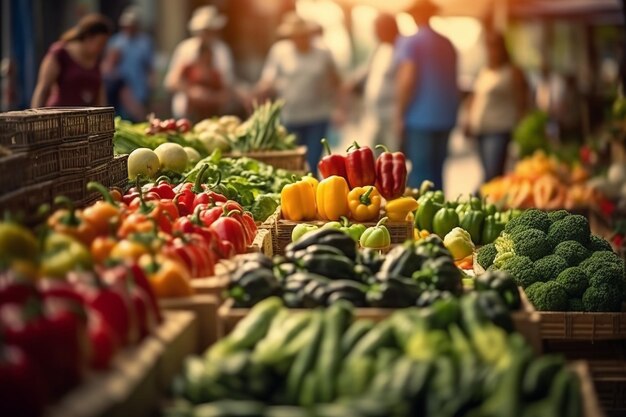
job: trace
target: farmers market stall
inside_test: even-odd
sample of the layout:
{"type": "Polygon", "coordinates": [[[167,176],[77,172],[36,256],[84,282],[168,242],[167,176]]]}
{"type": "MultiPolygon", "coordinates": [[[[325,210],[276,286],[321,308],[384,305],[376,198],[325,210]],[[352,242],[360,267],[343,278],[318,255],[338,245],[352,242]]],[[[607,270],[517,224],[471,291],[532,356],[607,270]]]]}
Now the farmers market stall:
{"type": "Polygon", "coordinates": [[[116,120],[108,109],[38,110],[0,116],[2,153],[0,157],[0,210],[13,213],[0,223],[0,351],[7,360],[0,370],[0,400],[10,415],[93,416],[116,415],[212,415],[395,416],[546,415],[598,417],[623,410],[625,314],[622,309],[626,288],[624,264],[605,239],[592,233],[586,216],[558,208],[569,207],[578,211],[587,198],[561,195],[566,187],[571,194],[582,173],[539,153],[518,164],[515,181],[541,182],[531,175],[567,181],[526,192],[490,183],[486,199],[468,194],[450,202],[426,180],[418,190],[406,189],[407,168],[403,153],[353,144],[344,154],[326,154],[319,163],[320,179],[304,174],[304,153],[277,121],[281,103],[259,105],[250,119],[242,123],[231,116],[190,125],[187,121],[154,120],[138,125],[116,120]],[[65,147],[86,158],[75,158],[66,172],[59,157],[65,147]],[[56,184],[81,183],[73,188],[34,181],[41,176],[56,184]],[[56,156],[54,168],[48,168],[48,151],[56,156]],[[495,196],[500,187],[515,196],[495,196]],[[532,207],[545,200],[548,212],[532,207]]]}

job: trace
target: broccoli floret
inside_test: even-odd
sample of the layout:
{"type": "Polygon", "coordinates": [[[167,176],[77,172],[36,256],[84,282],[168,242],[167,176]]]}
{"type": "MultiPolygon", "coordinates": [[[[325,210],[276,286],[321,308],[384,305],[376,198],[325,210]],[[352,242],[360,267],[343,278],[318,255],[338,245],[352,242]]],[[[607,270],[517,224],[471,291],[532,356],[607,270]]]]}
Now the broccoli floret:
{"type": "Polygon", "coordinates": [[[572,240],[568,240],[560,243],[556,246],[554,250],[554,254],[558,255],[565,259],[569,266],[575,266],[577,265],[589,256],[589,252],[583,245],[578,242],[572,240]]]}
{"type": "Polygon", "coordinates": [[[591,252],[602,251],[608,251],[612,252],[613,250],[612,245],[605,239],[597,235],[591,235],[589,245],[588,243],[587,247],[591,252]]]}
{"type": "Polygon", "coordinates": [[[529,257],[533,262],[551,253],[549,244],[545,233],[536,229],[528,229],[516,234],[512,236],[512,240],[514,241],[513,250],[516,255],[525,256],[529,257]]]}
{"type": "Polygon", "coordinates": [[[566,217],[571,214],[568,211],[564,210],[557,210],[548,213],[548,217],[551,223],[553,223],[566,217]]]}
{"type": "Polygon", "coordinates": [[[586,246],[589,242],[591,233],[588,220],[583,215],[570,215],[553,223],[549,228],[547,237],[552,247],[556,247],[561,242],[569,240],[574,240],[586,246]]]}
{"type": "Polygon", "coordinates": [[[524,289],[525,292],[529,301],[533,296],[534,298],[534,292],[541,288],[542,288],[545,283],[540,281],[537,281],[524,289]]]}
{"type": "Polygon", "coordinates": [[[587,274],[579,267],[570,267],[561,272],[556,279],[556,281],[563,286],[570,297],[581,297],[589,285],[589,280],[587,274]]]}
{"type": "Polygon", "coordinates": [[[485,269],[486,269],[492,265],[495,258],[497,254],[497,251],[494,244],[490,243],[483,246],[478,250],[476,255],[477,263],[485,269]]]}
{"type": "Polygon", "coordinates": [[[567,262],[561,257],[557,255],[552,254],[537,260],[534,264],[535,273],[537,274],[541,281],[547,281],[555,279],[561,272],[568,268],[567,262]]]}
{"type": "Polygon", "coordinates": [[[624,261],[616,253],[607,251],[601,251],[599,252],[593,252],[588,258],[581,262],[579,266],[584,269],[587,274],[590,275],[592,271],[600,269],[604,263],[617,265],[624,272],[624,261]]]}
{"type": "Polygon", "coordinates": [[[582,299],[584,310],[590,312],[614,312],[621,311],[622,295],[619,289],[608,285],[600,285],[598,286],[590,286],[585,292],[582,299]]]}
{"type": "Polygon", "coordinates": [[[568,296],[564,288],[560,284],[555,281],[550,281],[533,289],[530,294],[527,294],[530,300],[538,311],[566,311],[568,307],[568,296]]]}
{"type": "Polygon", "coordinates": [[[505,227],[505,231],[510,232],[515,228],[519,226],[526,226],[526,227],[540,230],[547,233],[549,227],[551,223],[547,213],[543,211],[536,209],[529,209],[524,211],[521,215],[515,218],[510,220],[505,227]]]}
{"type": "Polygon", "coordinates": [[[572,298],[568,300],[568,311],[585,311],[584,305],[582,299],[578,298],[572,298]]]}
{"type": "Polygon", "coordinates": [[[525,256],[514,255],[502,264],[501,269],[510,273],[518,286],[525,288],[538,281],[540,277],[536,273],[531,259],[525,256]]]}
{"type": "Polygon", "coordinates": [[[595,286],[606,285],[620,289],[623,295],[626,282],[624,278],[623,270],[617,265],[613,263],[603,262],[599,268],[588,272],[590,286],[595,286]]]}

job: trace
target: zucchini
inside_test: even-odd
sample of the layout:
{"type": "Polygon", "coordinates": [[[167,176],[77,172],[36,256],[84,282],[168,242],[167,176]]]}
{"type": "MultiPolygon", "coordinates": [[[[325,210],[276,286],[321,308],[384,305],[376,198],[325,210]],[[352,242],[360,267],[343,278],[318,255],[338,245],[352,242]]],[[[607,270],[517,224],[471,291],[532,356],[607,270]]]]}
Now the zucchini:
{"type": "Polygon", "coordinates": [[[374,328],[374,322],[371,320],[355,320],[352,324],[344,334],[341,342],[341,346],[342,356],[346,357],[354,347],[358,341],[370,331],[374,328]]]}
{"type": "Polygon", "coordinates": [[[361,338],[347,357],[347,361],[356,357],[374,355],[379,348],[394,345],[394,339],[393,330],[390,322],[387,320],[377,324],[374,328],[361,338]]]}
{"type": "Polygon", "coordinates": [[[256,362],[271,366],[275,365],[283,361],[285,357],[290,355],[287,349],[291,341],[297,337],[306,327],[309,323],[311,318],[310,312],[289,313],[286,309],[282,311],[288,316],[277,325],[273,324],[267,336],[256,345],[252,359],[256,362]]]}

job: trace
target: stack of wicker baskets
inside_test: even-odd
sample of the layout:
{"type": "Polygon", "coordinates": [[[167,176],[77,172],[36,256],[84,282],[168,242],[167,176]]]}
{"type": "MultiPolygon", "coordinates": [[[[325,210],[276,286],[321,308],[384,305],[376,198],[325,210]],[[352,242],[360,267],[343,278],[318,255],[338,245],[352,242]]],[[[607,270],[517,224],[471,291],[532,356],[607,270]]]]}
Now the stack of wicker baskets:
{"type": "Polygon", "coordinates": [[[85,186],[88,181],[97,181],[107,186],[117,185],[120,176],[113,169],[123,169],[123,176],[126,172],[124,158],[113,160],[114,109],[110,107],[99,108],[45,108],[11,112],[0,114],[0,200],[0,212],[6,210],[24,212],[28,216],[34,214],[39,205],[51,203],[55,196],[64,195],[73,200],[78,206],[93,200],[96,196],[88,194],[85,186]]]}

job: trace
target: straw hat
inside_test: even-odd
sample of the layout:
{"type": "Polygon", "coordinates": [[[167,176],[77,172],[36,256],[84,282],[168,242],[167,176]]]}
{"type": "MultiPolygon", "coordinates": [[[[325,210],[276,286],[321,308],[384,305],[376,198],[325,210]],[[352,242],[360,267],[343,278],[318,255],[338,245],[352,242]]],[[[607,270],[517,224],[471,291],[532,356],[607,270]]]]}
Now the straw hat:
{"type": "Polygon", "coordinates": [[[288,37],[302,35],[311,35],[319,31],[320,27],[316,24],[301,17],[294,12],[289,12],[283,17],[282,21],[277,30],[277,34],[281,37],[288,37]]]}
{"type": "Polygon", "coordinates": [[[228,18],[221,14],[215,6],[209,5],[207,6],[200,7],[195,10],[188,24],[188,30],[193,33],[205,30],[218,30],[224,27],[228,18]]]}

